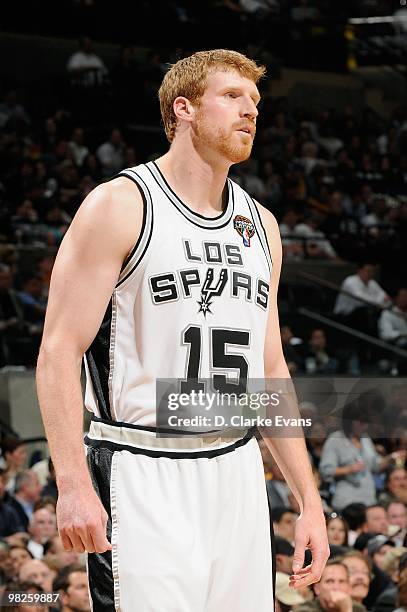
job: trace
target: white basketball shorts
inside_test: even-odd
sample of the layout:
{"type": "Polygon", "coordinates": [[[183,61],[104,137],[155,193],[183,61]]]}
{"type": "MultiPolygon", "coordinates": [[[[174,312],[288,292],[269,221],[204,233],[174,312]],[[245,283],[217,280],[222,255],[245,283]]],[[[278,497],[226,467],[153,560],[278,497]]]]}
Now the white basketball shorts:
{"type": "Polygon", "coordinates": [[[240,439],[199,437],[161,438],[151,429],[104,421],[95,417],[86,438],[88,463],[95,488],[109,516],[107,535],[112,545],[112,551],[88,555],[88,574],[93,610],[99,612],[271,612],[274,608],[272,555],[269,512],[261,454],[256,440],[251,433],[240,439]]]}

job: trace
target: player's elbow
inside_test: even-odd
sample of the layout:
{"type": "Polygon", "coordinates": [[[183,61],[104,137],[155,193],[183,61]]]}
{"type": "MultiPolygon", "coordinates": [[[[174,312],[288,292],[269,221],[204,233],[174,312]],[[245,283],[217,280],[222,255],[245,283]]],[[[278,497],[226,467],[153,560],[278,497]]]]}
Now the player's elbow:
{"type": "Polygon", "coordinates": [[[51,336],[43,338],[40,348],[37,360],[37,374],[46,369],[62,362],[74,363],[80,365],[84,352],[82,348],[79,344],[71,341],[64,341],[63,339],[51,336]]]}

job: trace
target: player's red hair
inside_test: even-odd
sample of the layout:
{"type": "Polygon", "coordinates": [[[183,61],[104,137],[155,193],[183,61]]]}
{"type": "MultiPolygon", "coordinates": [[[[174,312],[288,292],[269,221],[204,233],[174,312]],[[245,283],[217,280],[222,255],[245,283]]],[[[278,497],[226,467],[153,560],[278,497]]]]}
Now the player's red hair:
{"type": "Polygon", "coordinates": [[[177,122],[173,107],[174,101],[178,96],[183,96],[192,102],[197,102],[202,96],[205,90],[207,77],[210,72],[217,69],[225,71],[236,70],[242,76],[251,80],[256,84],[265,73],[265,67],[257,65],[255,61],[236,51],[219,49],[207,51],[200,51],[173,64],[165,76],[159,90],[159,98],[162,118],[167,139],[171,143],[174,138],[177,122]]]}

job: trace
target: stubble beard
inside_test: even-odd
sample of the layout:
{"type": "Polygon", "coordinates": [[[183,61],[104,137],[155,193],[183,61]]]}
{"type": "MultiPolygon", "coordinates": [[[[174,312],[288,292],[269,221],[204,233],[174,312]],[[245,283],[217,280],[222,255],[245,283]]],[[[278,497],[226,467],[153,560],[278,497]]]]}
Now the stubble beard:
{"type": "Polygon", "coordinates": [[[246,144],[242,141],[238,145],[238,138],[233,131],[229,131],[221,126],[215,127],[208,120],[202,111],[198,111],[195,125],[193,131],[193,142],[198,150],[203,146],[210,149],[227,160],[232,164],[240,163],[248,159],[251,153],[253,142],[252,137],[246,144]]]}

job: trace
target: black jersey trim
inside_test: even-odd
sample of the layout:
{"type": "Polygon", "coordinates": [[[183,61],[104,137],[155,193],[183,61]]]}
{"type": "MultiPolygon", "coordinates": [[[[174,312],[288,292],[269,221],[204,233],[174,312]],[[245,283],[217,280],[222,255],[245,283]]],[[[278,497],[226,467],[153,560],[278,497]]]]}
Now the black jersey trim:
{"type": "Polygon", "coordinates": [[[271,273],[271,257],[269,252],[268,243],[267,244],[267,248],[264,243],[264,237],[262,237],[263,227],[259,227],[259,222],[258,215],[255,215],[257,211],[253,211],[249,198],[245,192],[243,192],[248,205],[250,210],[253,217],[253,221],[257,229],[257,233],[259,237],[259,240],[263,250],[270,273],[271,273]]]}
{"type": "Polygon", "coordinates": [[[141,230],[136,242],[130,253],[123,262],[120,272],[121,273],[125,268],[134,255],[141,242],[145,229],[146,224],[147,212],[147,204],[145,195],[143,190],[135,178],[123,172],[118,174],[116,178],[122,177],[127,178],[133,182],[137,187],[140,194],[142,198],[143,204],[143,217],[141,230]]]}
{"type": "Polygon", "coordinates": [[[195,216],[206,221],[216,221],[221,219],[227,212],[229,207],[230,197],[230,186],[227,180],[226,184],[228,191],[227,205],[220,215],[213,217],[207,217],[198,213],[194,211],[188,206],[184,203],[174,190],[172,189],[159,167],[154,160],[152,163],[158,172],[166,187],[180,204],[190,213],[195,216]]]}
{"type": "MultiPolygon", "coordinates": [[[[151,241],[154,222],[154,214],[151,193],[147,185],[141,177],[133,171],[130,172],[136,174],[137,178],[128,174],[124,174],[120,175],[123,176],[134,182],[138,187],[143,197],[143,206],[145,206],[145,219],[147,219],[147,206],[150,205],[151,215],[151,222],[148,237],[144,249],[127,274],[116,283],[116,288],[120,287],[133,273],[142,261],[151,241]],[[143,189],[138,181],[143,184],[149,196],[149,201],[148,203],[143,189]]],[[[137,246],[142,240],[145,229],[145,225],[144,223],[139,237],[137,246]]],[[[126,263],[130,262],[131,257],[126,263]]],[[[136,250],[135,246],[134,252],[136,250]]]]}
{"type": "Polygon", "coordinates": [[[97,399],[99,409],[104,418],[108,420],[112,419],[112,408],[110,404],[109,384],[110,364],[110,343],[112,323],[113,300],[111,298],[104,315],[103,320],[97,333],[93,341],[85,353],[88,368],[93,390],[97,399]]]}
{"type": "Polygon", "coordinates": [[[171,436],[183,435],[184,436],[188,435],[193,437],[205,434],[211,433],[221,435],[220,430],[207,430],[204,432],[194,432],[181,430],[177,430],[166,428],[157,427],[151,426],[145,426],[137,425],[125,422],[115,421],[98,417],[96,415],[92,415],[91,420],[92,421],[104,424],[115,427],[132,429],[141,431],[141,432],[145,431],[163,435],[171,434],[171,436]]]}
{"type": "MultiPolygon", "coordinates": [[[[212,219],[203,217],[202,222],[195,221],[186,214],[182,209],[173,199],[170,194],[166,191],[158,180],[151,168],[146,163],[146,167],[157,184],[158,186],[167,198],[180,214],[189,222],[198,227],[202,229],[213,230],[218,230],[223,228],[227,226],[230,222],[233,217],[234,209],[234,191],[232,183],[228,178],[228,188],[230,188],[229,195],[231,199],[230,210],[230,214],[223,224],[215,225],[205,225],[203,221],[209,221],[212,219]]],[[[192,213],[192,211],[186,206],[186,210],[192,213]]]]}
{"type": "Polygon", "coordinates": [[[86,445],[95,448],[107,448],[113,452],[118,451],[127,451],[136,454],[140,454],[155,458],[159,458],[164,457],[174,459],[185,459],[212,458],[229,453],[247,444],[253,438],[253,431],[251,428],[243,438],[232,444],[222,448],[209,451],[178,451],[170,452],[159,450],[151,450],[104,440],[95,439],[85,436],[84,441],[86,445]]]}
{"type": "Polygon", "coordinates": [[[256,204],[256,202],[253,197],[251,199],[260,224],[262,228],[269,255],[271,264],[273,263],[273,259],[272,256],[269,242],[268,238],[267,233],[263,224],[261,216],[256,204]]]}

